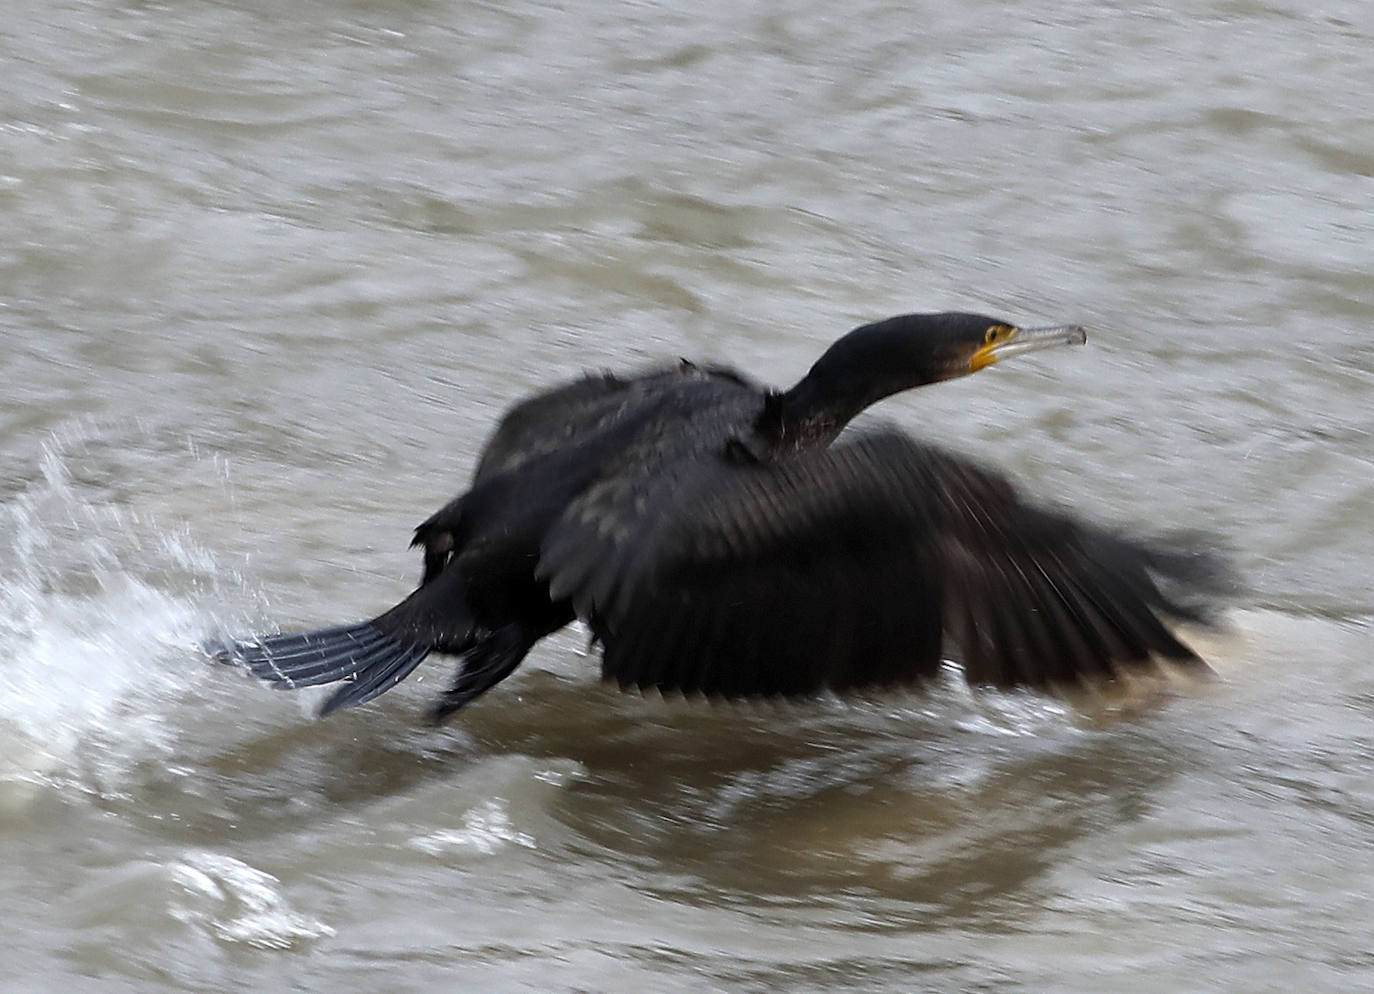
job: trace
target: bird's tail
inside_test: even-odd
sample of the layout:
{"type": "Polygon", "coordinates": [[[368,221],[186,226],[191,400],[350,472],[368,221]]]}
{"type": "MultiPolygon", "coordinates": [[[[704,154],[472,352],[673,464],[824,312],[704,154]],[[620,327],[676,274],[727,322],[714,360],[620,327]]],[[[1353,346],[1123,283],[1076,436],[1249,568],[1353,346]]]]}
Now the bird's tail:
{"type": "Polygon", "coordinates": [[[320,712],[321,716],[371,700],[404,680],[432,649],[430,645],[413,642],[368,620],[362,623],[297,634],[280,634],[237,643],[219,655],[247,666],[254,675],[281,689],[294,689],[342,681],[349,681],[325,701],[320,712]]]}
{"type": "Polygon", "coordinates": [[[456,653],[471,647],[473,624],[456,570],[422,586],[394,608],[369,621],[303,633],[279,634],[238,641],[213,653],[221,661],[245,665],[256,676],[283,690],[347,681],[324,702],[320,716],[370,701],[400,683],[433,651],[456,653]]]}

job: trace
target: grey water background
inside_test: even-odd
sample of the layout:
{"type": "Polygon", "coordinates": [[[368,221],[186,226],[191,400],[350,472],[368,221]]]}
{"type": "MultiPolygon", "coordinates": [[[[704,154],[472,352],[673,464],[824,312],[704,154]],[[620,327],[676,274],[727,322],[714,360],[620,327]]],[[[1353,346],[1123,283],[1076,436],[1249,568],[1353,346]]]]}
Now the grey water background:
{"type": "Polygon", "coordinates": [[[1374,677],[1370,663],[1374,426],[1374,7],[1358,2],[691,4],[539,3],[16,0],[0,26],[0,904],[4,991],[1270,991],[1374,989],[1374,677]],[[1221,632],[1197,637],[1222,679],[1098,715],[1030,694],[970,694],[953,678],[925,695],[773,706],[695,706],[604,689],[578,632],[550,640],[505,684],[441,730],[419,719],[450,670],[441,660],[372,706],[316,723],[312,697],[274,693],[197,651],[208,636],[354,620],[393,603],[418,576],[408,530],[462,486],[487,431],[512,399],[586,368],[626,368],[679,355],[729,360],[764,382],[788,385],[840,331],[891,312],[973,308],[1025,323],[1075,319],[1095,329],[1088,348],[1020,361],[887,403],[876,414],[1009,471],[1029,492],[1134,530],[1204,529],[1230,546],[1246,584],[1221,632]]]}

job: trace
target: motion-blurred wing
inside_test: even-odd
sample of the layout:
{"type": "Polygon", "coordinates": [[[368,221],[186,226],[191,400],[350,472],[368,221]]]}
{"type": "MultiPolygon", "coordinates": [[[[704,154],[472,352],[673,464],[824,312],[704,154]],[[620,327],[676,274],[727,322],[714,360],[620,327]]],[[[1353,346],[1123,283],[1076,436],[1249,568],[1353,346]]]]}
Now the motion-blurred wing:
{"type": "Polygon", "coordinates": [[[922,447],[913,452],[930,473],[939,521],[939,542],[946,585],[945,618],[947,636],[959,647],[969,683],[1003,686],[1069,684],[1083,677],[1108,676],[1159,657],[1205,669],[1203,661],[1167,628],[1168,621],[1208,622],[1202,603],[1224,583],[1222,566],[1207,554],[1171,551],[1022,502],[1004,479],[939,451],[922,447]]]}
{"type": "Polygon", "coordinates": [[[689,459],[661,467],[649,478],[609,481],[583,505],[574,507],[546,541],[540,567],[555,597],[568,596],[604,645],[604,673],[622,684],[725,696],[798,694],[911,681],[936,670],[940,661],[942,588],[930,509],[903,500],[900,482],[888,472],[881,454],[864,445],[847,445],[805,454],[780,464],[732,464],[716,456],[689,459]]]}
{"type": "Polygon", "coordinates": [[[896,434],[879,434],[772,464],[733,465],[719,458],[688,460],[660,470],[650,479],[620,482],[621,499],[572,510],[545,542],[540,568],[556,596],[569,596],[605,646],[604,672],[623,684],[730,696],[803,693],[905,682],[933,673],[949,636],[964,650],[970,682],[1043,685],[1143,662],[1153,653],[1185,661],[1197,658],[1164,627],[1163,618],[1192,616],[1187,608],[1163,595],[1152,572],[1187,581],[1184,561],[1023,503],[1001,478],[896,434]]]}

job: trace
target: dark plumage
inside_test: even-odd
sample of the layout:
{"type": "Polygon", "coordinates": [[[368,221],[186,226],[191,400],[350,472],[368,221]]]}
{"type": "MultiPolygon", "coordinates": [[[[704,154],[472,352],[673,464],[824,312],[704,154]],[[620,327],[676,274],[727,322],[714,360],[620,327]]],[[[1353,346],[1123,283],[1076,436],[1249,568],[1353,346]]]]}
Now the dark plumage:
{"type": "Polygon", "coordinates": [[[879,399],[913,387],[972,372],[1011,354],[1085,340],[1081,328],[1019,329],[992,318],[968,314],[904,315],[857,329],[835,343],[796,386],[783,393],[762,390],[731,370],[686,363],[632,377],[594,376],[552,389],[514,406],[485,448],[470,489],[418,526],[413,543],[424,548],[424,576],[418,589],[393,609],[363,624],[237,643],[225,652],[280,688],[346,681],[322,708],[324,714],[374,698],[402,680],[432,651],[463,656],[460,672],[433,712],[442,719],[510,675],[536,641],[580,617],[603,648],[603,674],[625,686],[724,696],[793,695],[910,683],[932,674],[956,648],[971,684],[1045,687],[1112,675],[1159,657],[1206,668],[1166,625],[1173,620],[1205,620],[1194,601],[1217,571],[1207,557],[1168,552],[1025,502],[1001,476],[893,431],[876,431],[831,444],[853,416],[879,399]]]}

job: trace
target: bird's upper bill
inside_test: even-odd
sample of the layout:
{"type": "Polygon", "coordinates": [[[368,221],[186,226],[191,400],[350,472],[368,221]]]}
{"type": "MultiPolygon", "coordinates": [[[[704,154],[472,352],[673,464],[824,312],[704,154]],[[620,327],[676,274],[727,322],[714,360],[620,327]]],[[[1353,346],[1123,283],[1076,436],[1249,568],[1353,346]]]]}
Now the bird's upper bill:
{"type": "Polygon", "coordinates": [[[1064,325],[1029,328],[1020,328],[1009,325],[993,325],[987,329],[985,341],[970,357],[969,372],[975,372],[1005,358],[1052,347],[1086,344],[1086,329],[1076,325],[1064,325]]]}

